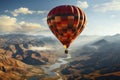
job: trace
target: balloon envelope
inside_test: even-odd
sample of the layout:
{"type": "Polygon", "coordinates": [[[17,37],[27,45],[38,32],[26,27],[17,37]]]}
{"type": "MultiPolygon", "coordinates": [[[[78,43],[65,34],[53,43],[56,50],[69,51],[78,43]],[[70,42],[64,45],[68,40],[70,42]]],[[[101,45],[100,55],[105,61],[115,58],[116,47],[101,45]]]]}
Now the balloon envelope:
{"type": "Polygon", "coordinates": [[[58,6],[54,8],[48,13],[47,20],[48,25],[50,29],[53,33],[59,40],[63,45],[65,48],[68,48],[71,42],[81,33],[84,28],[86,24],[86,17],[84,12],[79,8],[75,6],[71,5],[60,5],[62,6],[58,6]]]}

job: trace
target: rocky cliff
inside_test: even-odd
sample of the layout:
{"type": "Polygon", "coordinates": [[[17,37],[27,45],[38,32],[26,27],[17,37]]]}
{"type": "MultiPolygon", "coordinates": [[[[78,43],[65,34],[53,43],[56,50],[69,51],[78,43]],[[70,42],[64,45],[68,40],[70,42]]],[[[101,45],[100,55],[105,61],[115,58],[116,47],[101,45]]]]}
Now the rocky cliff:
{"type": "Polygon", "coordinates": [[[35,69],[35,67],[33,66],[28,65],[16,59],[12,58],[11,54],[13,54],[9,51],[7,51],[3,49],[0,49],[0,80],[22,80],[26,79],[30,76],[35,75],[39,73],[39,74],[43,74],[45,72],[41,69],[35,69]]]}

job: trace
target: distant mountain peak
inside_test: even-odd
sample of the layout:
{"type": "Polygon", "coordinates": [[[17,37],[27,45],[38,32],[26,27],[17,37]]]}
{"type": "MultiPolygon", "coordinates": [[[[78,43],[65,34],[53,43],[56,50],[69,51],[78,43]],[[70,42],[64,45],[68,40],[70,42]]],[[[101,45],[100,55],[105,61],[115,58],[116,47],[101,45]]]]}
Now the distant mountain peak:
{"type": "Polygon", "coordinates": [[[102,39],[98,41],[93,44],[94,45],[103,45],[108,43],[108,41],[104,39],[102,39]]]}
{"type": "Polygon", "coordinates": [[[117,37],[120,36],[120,33],[114,35],[112,35],[117,37]]]}

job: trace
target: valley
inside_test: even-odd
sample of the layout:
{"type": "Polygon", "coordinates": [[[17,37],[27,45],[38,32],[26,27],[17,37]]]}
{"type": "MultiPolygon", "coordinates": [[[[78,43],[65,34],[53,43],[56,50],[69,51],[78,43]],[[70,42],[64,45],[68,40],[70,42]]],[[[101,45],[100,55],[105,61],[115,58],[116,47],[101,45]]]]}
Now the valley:
{"type": "Polygon", "coordinates": [[[69,50],[69,54],[67,55],[64,54],[64,50],[62,46],[57,40],[52,37],[46,37],[39,35],[40,36],[36,36],[17,34],[11,34],[7,35],[1,35],[0,38],[0,80],[27,80],[99,80],[103,79],[110,80],[119,80],[120,74],[120,62],[119,57],[120,57],[119,53],[120,51],[119,49],[120,45],[119,40],[120,42],[120,35],[118,34],[111,36],[81,36],[77,39],[75,43],[72,43],[72,45],[69,50]]]}

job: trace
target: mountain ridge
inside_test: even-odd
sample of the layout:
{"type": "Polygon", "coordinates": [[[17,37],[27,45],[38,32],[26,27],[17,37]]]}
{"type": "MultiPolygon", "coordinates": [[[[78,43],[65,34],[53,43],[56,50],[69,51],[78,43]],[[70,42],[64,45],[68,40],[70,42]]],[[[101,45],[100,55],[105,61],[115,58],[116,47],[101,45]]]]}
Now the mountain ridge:
{"type": "Polygon", "coordinates": [[[120,37],[119,33],[116,37],[116,35],[112,36],[106,36],[101,39],[98,40],[93,42],[92,44],[88,44],[87,46],[87,44],[81,49],[76,50],[76,53],[73,54],[78,56],[75,56],[75,59],[68,64],[67,64],[63,66],[62,67],[60,71],[61,71],[61,76],[62,74],[63,78],[70,80],[74,79],[79,80],[100,80],[102,79],[111,80],[110,77],[114,80],[114,79],[118,80],[120,75],[119,74],[120,70],[119,66],[120,68],[120,58],[119,60],[120,54],[120,40],[119,35],[120,37]],[[82,57],[85,57],[83,60],[82,57]],[[112,76],[113,74],[113,78],[112,76]]]}

